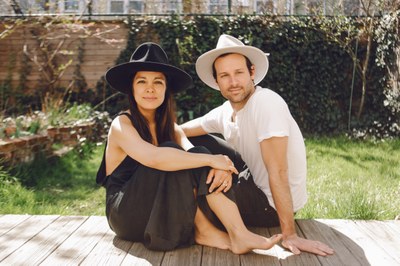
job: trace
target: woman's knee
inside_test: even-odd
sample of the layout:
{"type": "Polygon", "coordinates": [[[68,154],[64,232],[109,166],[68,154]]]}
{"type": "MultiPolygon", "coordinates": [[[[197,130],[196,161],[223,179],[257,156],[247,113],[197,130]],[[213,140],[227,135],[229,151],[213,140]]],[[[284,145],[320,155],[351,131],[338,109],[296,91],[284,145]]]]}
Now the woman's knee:
{"type": "MultiPolygon", "coordinates": [[[[189,149],[188,152],[197,153],[204,153],[211,154],[211,153],[206,147],[202,146],[196,146],[189,149]]],[[[176,143],[172,141],[167,141],[162,143],[158,146],[163,147],[167,147],[174,148],[182,150],[184,149],[176,143]]]]}
{"type": "Polygon", "coordinates": [[[196,153],[200,153],[211,154],[211,153],[206,147],[202,146],[195,146],[188,150],[188,152],[196,153]]]}
{"type": "Polygon", "coordinates": [[[231,147],[228,144],[225,140],[217,136],[212,135],[210,134],[206,134],[208,135],[204,135],[195,137],[190,137],[188,140],[192,142],[194,146],[203,146],[209,150],[212,154],[223,154],[228,156],[239,168],[237,169],[241,169],[244,164],[240,154],[235,150],[231,147]]]}
{"type": "Polygon", "coordinates": [[[221,144],[223,140],[217,137],[210,134],[205,135],[197,136],[193,137],[189,137],[189,141],[195,146],[203,146],[207,148],[211,153],[215,154],[219,154],[221,153],[221,149],[223,146],[221,144]]]}
{"type": "Polygon", "coordinates": [[[174,148],[182,150],[184,149],[175,142],[173,141],[166,141],[162,143],[158,146],[161,147],[167,147],[174,148]]]}

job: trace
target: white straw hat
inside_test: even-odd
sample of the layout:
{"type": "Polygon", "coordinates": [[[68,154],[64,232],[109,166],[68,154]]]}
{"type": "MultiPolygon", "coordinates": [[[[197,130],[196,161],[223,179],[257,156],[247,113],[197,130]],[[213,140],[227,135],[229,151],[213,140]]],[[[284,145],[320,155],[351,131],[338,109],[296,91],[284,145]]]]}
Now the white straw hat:
{"type": "Polygon", "coordinates": [[[269,65],[268,58],[267,59],[268,54],[265,53],[256,47],[244,45],[241,41],[229,35],[222,34],[219,38],[216,48],[205,53],[198,58],[196,62],[196,71],[198,75],[203,82],[209,86],[214,89],[219,90],[219,87],[212,73],[213,73],[212,69],[214,62],[220,55],[228,53],[236,53],[241,54],[247,57],[255,67],[255,76],[254,81],[255,85],[262,81],[267,73],[269,65]]]}

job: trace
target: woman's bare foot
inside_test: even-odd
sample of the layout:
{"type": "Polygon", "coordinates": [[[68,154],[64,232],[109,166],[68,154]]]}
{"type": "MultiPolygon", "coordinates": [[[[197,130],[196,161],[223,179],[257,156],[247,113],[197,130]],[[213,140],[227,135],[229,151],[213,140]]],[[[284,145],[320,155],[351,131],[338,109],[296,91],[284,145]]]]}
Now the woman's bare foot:
{"type": "Polygon", "coordinates": [[[195,232],[195,241],[196,243],[201,245],[223,249],[228,250],[226,249],[231,249],[231,244],[230,239],[227,233],[219,230],[216,228],[211,227],[207,230],[202,230],[202,232],[201,232],[196,229],[195,232]]]}
{"type": "Polygon", "coordinates": [[[282,236],[281,233],[268,238],[255,234],[249,231],[245,232],[238,233],[231,236],[231,251],[236,254],[243,254],[248,252],[254,249],[270,249],[281,240],[282,236]]]}
{"type": "Polygon", "coordinates": [[[229,235],[225,232],[222,231],[217,228],[207,219],[202,211],[197,207],[195,218],[195,241],[197,244],[223,249],[230,249],[231,245],[229,235]]]}

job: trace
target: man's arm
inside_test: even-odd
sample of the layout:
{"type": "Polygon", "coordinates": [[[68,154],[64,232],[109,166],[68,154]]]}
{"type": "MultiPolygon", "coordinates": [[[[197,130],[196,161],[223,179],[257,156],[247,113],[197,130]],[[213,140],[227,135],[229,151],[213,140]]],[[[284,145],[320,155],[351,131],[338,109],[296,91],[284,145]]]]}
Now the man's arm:
{"type": "Polygon", "coordinates": [[[201,126],[200,122],[200,118],[196,118],[196,119],[189,121],[179,126],[181,127],[187,137],[193,137],[207,134],[207,133],[201,126]]]}
{"type": "Polygon", "coordinates": [[[294,220],[292,196],[291,195],[288,176],[287,149],[288,141],[288,137],[273,137],[264,140],[260,143],[263,160],[269,175],[269,183],[276,209],[279,217],[283,238],[282,244],[295,254],[299,254],[302,250],[324,256],[334,253],[332,248],[320,242],[297,237],[294,220]]]}

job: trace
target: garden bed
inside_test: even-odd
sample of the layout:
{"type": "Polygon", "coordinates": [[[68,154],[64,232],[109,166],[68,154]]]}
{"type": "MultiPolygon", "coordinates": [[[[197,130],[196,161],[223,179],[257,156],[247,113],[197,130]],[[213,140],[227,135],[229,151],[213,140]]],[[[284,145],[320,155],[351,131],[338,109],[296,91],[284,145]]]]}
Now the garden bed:
{"type": "Polygon", "coordinates": [[[10,166],[14,166],[23,163],[31,162],[40,154],[46,157],[52,157],[55,153],[54,144],[61,144],[62,147],[74,147],[83,139],[90,138],[93,134],[93,130],[95,127],[95,122],[83,125],[56,127],[50,127],[44,132],[45,133],[11,139],[4,139],[0,140],[0,162],[5,165],[10,166]]]}

